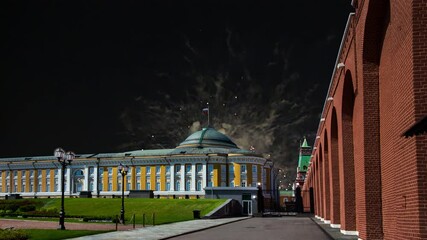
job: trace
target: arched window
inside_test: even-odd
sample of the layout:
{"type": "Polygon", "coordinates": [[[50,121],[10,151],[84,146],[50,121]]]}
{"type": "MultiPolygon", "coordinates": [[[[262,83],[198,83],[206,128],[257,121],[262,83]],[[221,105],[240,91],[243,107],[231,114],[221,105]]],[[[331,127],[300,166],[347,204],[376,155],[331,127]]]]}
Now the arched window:
{"type": "Polygon", "coordinates": [[[191,180],[187,180],[186,183],[185,189],[186,191],[190,191],[191,185],[191,180]]]}
{"type": "Polygon", "coordinates": [[[199,191],[201,191],[202,185],[202,181],[200,180],[197,181],[197,186],[196,190],[199,191]]]}
{"type": "Polygon", "coordinates": [[[83,190],[84,174],[83,170],[79,169],[75,170],[74,172],[72,182],[74,183],[72,184],[73,188],[72,192],[75,193],[77,193],[83,190]]]}
{"type": "Polygon", "coordinates": [[[174,190],[179,191],[180,191],[180,180],[177,180],[176,183],[176,189],[174,190]]]}

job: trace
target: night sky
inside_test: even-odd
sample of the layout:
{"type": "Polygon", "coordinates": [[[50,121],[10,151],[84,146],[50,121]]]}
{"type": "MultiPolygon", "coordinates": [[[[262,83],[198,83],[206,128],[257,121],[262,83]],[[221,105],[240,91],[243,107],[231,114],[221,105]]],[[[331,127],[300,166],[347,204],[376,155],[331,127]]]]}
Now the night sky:
{"type": "Polygon", "coordinates": [[[296,166],[299,142],[305,135],[312,145],[344,28],[351,8],[349,0],[309,1],[276,1],[32,1],[28,3],[5,1],[1,2],[2,32],[0,90],[1,105],[0,157],[50,155],[57,146],[80,153],[115,152],[128,150],[158,148],[173,148],[191,133],[206,125],[206,119],[200,112],[209,102],[213,126],[228,135],[240,146],[246,148],[253,146],[258,152],[271,154],[272,158],[280,166],[294,170],[296,166]]]}

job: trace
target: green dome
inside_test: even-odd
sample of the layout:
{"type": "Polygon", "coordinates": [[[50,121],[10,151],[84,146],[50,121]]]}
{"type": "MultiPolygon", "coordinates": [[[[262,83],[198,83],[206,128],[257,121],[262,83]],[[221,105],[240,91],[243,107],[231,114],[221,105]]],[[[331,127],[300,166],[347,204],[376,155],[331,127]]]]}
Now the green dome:
{"type": "Polygon", "coordinates": [[[214,129],[209,127],[210,128],[204,128],[200,131],[198,131],[192,134],[188,137],[181,143],[179,144],[178,148],[189,147],[217,147],[234,148],[238,148],[237,146],[230,138],[214,129]]]}

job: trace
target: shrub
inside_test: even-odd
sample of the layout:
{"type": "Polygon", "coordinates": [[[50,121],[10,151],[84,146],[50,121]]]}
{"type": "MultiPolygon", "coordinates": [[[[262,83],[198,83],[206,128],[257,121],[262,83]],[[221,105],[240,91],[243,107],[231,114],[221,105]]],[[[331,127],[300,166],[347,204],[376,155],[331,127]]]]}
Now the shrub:
{"type": "Polygon", "coordinates": [[[36,206],[34,205],[23,205],[25,206],[21,206],[19,209],[20,212],[27,212],[34,211],[36,210],[36,206]]]}
{"type": "Polygon", "coordinates": [[[0,239],[5,240],[25,240],[29,239],[29,234],[25,232],[22,230],[14,230],[4,229],[6,230],[0,229],[0,239]]]}
{"type": "Polygon", "coordinates": [[[112,217],[104,216],[87,216],[83,217],[83,219],[84,222],[95,221],[101,221],[112,222],[113,220],[113,218],[112,217]]]}
{"type": "Polygon", "coordinates": [[[6,210],[6,212],[15,212],[19,207],[19,205],[17,204],[10,203],[12,204],[7,204],[4,206],[4,210],[6,210]]]}

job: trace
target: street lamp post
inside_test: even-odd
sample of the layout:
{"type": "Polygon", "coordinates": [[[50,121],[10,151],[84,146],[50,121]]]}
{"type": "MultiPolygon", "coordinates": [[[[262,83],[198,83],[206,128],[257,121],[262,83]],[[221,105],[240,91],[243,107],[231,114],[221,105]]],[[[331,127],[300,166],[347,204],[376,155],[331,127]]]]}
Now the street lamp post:
{"type": "Polygon", "coordinates": [[[125,225],[125,220],[124,213],[125,215],[124,202],[124,186],[125,188],[124,182],[125,184],[124,179],[128,172],[128,166],[123,166],[121,163],[118,167],[118,169],[122,176],[122,203],[120,219],[123,225],[124,223],[125,225]]]}
{"type": "Polygon", "coordinates": [[[75,154],[73,152],[69,151],[70,152],[65,152],[62,148],[58,148],[54,150],[54,155],[58,160],[62,167],[61,170],[61,189],[62,193],[61,198],[61,208],[59,216],[59,226],[58,230],[65,230],[64,219],[65,221],[64,201],[64,180],[64,174],[66,166],[71,165],[71,163],[74,159],[75,158],[75,154]]]}

